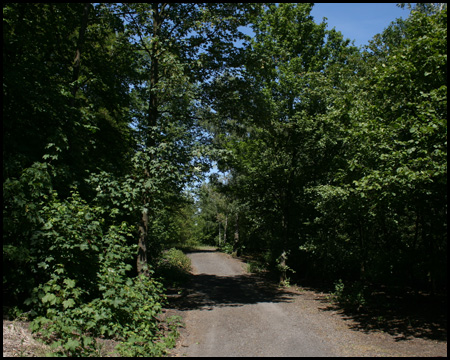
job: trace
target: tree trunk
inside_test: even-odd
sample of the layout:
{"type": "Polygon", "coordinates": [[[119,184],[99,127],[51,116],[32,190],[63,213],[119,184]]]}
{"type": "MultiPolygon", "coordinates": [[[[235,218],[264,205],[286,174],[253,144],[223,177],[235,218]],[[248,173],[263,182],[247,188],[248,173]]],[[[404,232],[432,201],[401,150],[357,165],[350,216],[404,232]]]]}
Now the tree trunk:
{"type": "MultiPolygon", "coordinates": [[[[159,79],[158,72],[158,45],[162,20],[159,15],[158,4],[154,3],[152,6],[153,27],[152,42],[150,61],[150,93],[147,122],[148,120],[148,135],[146,141],[147,148],[151,148],[155,146],[156,142],[154,137],[153,130],[157,126],[159,114],[158,111],[158,101],[157,90],[156,90],[159,79]]],[[[143,196],[143,209],[139,227],[138,251],[137,262],[137,269],[138,275],[149,275],[148,266],[148,239],[149,219],[148,212],[149,210],[150,196],[148,193],[143,196]]],[[[149,178],[150,174],[148,169],[145,169],[145,177],[149,178]]],[[[153,160],[153,155],[150,155],[150,159],[153,160]]]]}
{"type": "Polygon", "coordinates": [[[282,205],[282,213],[281,224],[282,228],[281,241],[281,251],[279,267],[280,267],[280,282],[285,282],[287,279],[286,263],[287,255],[286,251],[289,241],[289,223],[288,225],[289,219],[290,204],[289,189],[289,181],[287,185],[287,190],[283,192],[282,197],[283,200],[282,205]]]}
{"type": "Polygon", "coordinates": [[[88,22],[89,17],[89,13],[91,4],[89,3],[85,3],[83,13],[83,15],[79,32],[75,57],[73,62],[72,83],[73,84],[72,91],[72,96],[71,105],[74,106],[75,104],[75,97],[79,87],[77,83],[76,83],[79,77],[80,72],[82,48],[84,44],[84,40],[88,22]]]}
{"type": "Polygon", "coordinates": [[[367,252],[366,245],[364,237],[365,237],[365,234],[362,222],[360,222],[358,226],[360,244],[360,255],[359,253],[360,259],[360,279],[361,281],[365,281],[366,277],[366,254],[367,252]]]}
{"type": "Polygon", "coordinates": [[[226,214],[225,217],[224,228],[223,243],[226,244],[227,240],[227,229],[228,221],[228,217],[226,214]]]}
{"type": "MultiPolygon", "coordinates": [[[[151,46],[150,83],[150,93],[148,115],[148,124],[150,128],[150,134],[152,129],[157,125],[157,121],[159,116],[158,109],[158,99],[156,86],[157,86],[159,79],[159,61],[157,52],[158,50],[158,44],[160,40],[160,36],[161,20],[159,13],[158,4],[152,4],[153,26],[153,36],[151,46]]],[[[148,140],[147,145],[151,147],[155,146],[155,141],[153,136],[149,136],[147,140],[148,140]]]]}
{"type": "Polygon", "coordinates": [[[148,216],[148,210],[144,209],[142,213],[141,222],[140,220],[139,229],[138,251],[137,260],[137,271],[138,275],[144,275],[148,276],[149,274],[148,268],[147,249],[148,222],[149,221],[148,216]]]}
{"type": "Polygon", "coordinates": [[[282,283],[286,281],[287,280],[286,261],[287,255],[285,250],[284,249],[280,257],[280,283],[282,283]]]}
{"type": "Polygon", "coordinates": [[[239,249],[239,216],[240,215],[236,214],[235,223],[234,240],[234,244],[233,249],[236,254],[236,256],[240,256],[239,249]]]}

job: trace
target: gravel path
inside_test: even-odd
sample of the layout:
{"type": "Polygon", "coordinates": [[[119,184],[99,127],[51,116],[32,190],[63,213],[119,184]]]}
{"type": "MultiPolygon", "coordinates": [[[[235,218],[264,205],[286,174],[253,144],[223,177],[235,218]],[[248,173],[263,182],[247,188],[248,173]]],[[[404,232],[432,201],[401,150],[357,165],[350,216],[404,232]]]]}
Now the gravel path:
{"type": "Polygon", "coordinates": [[[332,356],[336,354],[330,345],[325,343],[310,318],[291,315],[288,305],[293,302],[293,296],[257,282],[255,278],[245,273],[242,263],[223,254],[215,252],[208,253],[194,253],[189,255],[196,276],[194,298],[197,309],[192,309],[185,319],[189,334],[180,353],[189,356],[332,356]]]}
{"type": "Polygon", "coordinates": [[[278,288],[253,275],[247,273],[242,262],[225,254],[211,250],[189,253],[193,268],[188,294],[173,304],[183,318],[186,325],[182,332],[176,348],[172,352],[172,356],[206,357],[227,356],[294,356],[298,357],[337,356],[447,356],[447,343],[418,339],[408,341],[398,342],[390,335],[382,333],[365,333],[351,330],[351,321],[345,322],[337,312],[323,310],[328,306],[323,296],[311,291],[296,291],[278,288]]]}

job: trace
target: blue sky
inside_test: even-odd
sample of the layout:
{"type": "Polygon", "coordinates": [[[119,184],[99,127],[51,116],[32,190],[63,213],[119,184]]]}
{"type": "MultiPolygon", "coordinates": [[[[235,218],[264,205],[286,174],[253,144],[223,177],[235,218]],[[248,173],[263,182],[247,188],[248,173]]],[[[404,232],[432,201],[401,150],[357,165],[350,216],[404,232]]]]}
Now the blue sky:
{"type": "Polygon", "coordinates": [[[409,14],[409,10],[400,8],[394,3],[315,3],[311,13],[316,23],[321,23],[323,17],[327,17],[328,29],[332,29],[334,27],[344,35],[344,38],[348,38],[355,41],[355,46],[367,45],[369,40],[375,35],[382,32],[389,24],[397,18],[407,18],[409,14]]]}

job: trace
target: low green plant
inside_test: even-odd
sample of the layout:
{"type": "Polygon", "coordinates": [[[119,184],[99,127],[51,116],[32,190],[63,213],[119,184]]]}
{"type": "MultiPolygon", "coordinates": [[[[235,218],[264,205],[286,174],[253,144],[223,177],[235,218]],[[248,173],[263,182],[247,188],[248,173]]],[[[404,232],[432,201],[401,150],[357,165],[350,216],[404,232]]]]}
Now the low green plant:
{"type": "Polygon", "coordinates": [[[367,304],[367,299],[369,295],[369,290],[368,285],[360,281],[355,282],[347,286],[343,282],[340,278],[335,284],[335,291],[331,293],[331,300],[335,301],[341,305],[346,307],[359,309],[367,304]]]}
{"type": "Polygon", "coordinates": [[[291,286],[290,279],[291,278],[287,278],[281,281],[280,282],[280,286],[283,287],[289,288],[291,286]]]}
{"type": "Polygon", "coordinates": [[[265,271],[266,269],[264,265],[259,261],[252,260],[247,263],[247,271],[251,273],[260,273],[265,271]]]}
{"type": "Polygon", "coordinates": [[[290,285],[290,278],[286,276],[288,272],[294,274],[297,272],[287,265],[287,259],[290,253],[290,251],[284,251],[276,260],[276,268],[279,272],[279,273],[283,274],[284,280],[280,281],[280,286],[287,287],[291,286],[290,285]]]}
{"type": "Polygon", "coordinates": [[[136,245],[129,245],[128,239],[133,236],[134,228],[125,222],[118,225],[109,225],[105,231],[103,226],[104,220],[97,210],[89,206],[74,192],[70,198],[60,202],[56,196],[43,207],[43,226],[35,235],[35,241],[47,246],[47,252],[43,254],[38,268],[49,278],[36,287],[26,304],[32,306],[34,318],[30,328],[60,355],[69,356],[93,356],[100,353],[95,338],[101,337],[118,341],[117,351],[123,356],[162,356],[175,333],[169,336],[160,318],[166,298],[162,284],[155,279],[153,271],[149,269],[149,276],[130,277],[131,265],[136,253],[136,245]]]}
{"type": "Polygon", "coordinates": [[[225,243],[220,245],[220,250],[228,254],[233,254],[234,249],[232,244],[230,243],[225,243]]]}
{"type": "Polygon", "coordinates": [[[157,264],[156,269],[157,275],[161,277],[163,282],[168,286],[175,286],[179,285],[183,283],[188,279],[191,268],[191,260],[180,250],[175,248],[171,248],[163,253],[157,264]]]}

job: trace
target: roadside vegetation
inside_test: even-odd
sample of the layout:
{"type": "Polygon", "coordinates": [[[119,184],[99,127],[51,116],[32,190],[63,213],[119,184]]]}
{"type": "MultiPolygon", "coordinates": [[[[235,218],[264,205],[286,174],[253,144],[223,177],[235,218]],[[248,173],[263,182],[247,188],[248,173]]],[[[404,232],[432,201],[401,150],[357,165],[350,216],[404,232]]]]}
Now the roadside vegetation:
{"type": "Polygon", "coordinates": [[[181,249],[171,248],[163,253],[156,266],[156,275],[160,277],[162,282],[166,288],[171,287],[178,287],[181,285],[185,284],[189,277],[189,273],[191,269],[191,261],[181,249]]]}

